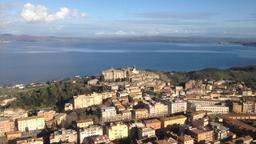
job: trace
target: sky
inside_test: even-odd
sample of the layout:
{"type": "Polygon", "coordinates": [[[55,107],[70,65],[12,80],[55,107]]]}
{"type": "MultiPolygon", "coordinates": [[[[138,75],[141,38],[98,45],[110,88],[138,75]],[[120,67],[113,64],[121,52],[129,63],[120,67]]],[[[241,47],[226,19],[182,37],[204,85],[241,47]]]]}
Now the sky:
{"type": "Polygon", "coordinates": [[[192,36],[237,37],[256,38],[256,0],[0,0],[0,33],[17,34],[52,36],[65,36],[88,37],[132,36],[192,36]]]}

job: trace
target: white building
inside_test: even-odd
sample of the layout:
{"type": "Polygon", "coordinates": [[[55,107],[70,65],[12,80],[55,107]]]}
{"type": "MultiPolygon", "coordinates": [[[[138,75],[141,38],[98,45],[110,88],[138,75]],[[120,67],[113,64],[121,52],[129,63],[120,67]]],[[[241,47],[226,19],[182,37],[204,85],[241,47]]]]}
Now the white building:
{"type": "Polygon", "coordinates": [[[106,122],[104,121],[111,121],[114,117],[115,119],[115,117],[117,114],[116,108],[112,106],[110,107],[105,107],[101,108],[101,115],[102,121],[106,122]]]}
{"type": "Polygon", "coordinates": [[[187,102],[185,101],[179,100],[181,101],[174,101],[168,102],[168,108],[169,114],[181,113],[181,112],[185,113],[187,110],[187,102]]]}
{"type": "Polygon", "coordinates": [[[155,136],[155,130],[151,128],[147,127],[142,127],[144,128],[138,128],[138,138],[141,139],[147,138],[155,136]]]}
{"type": "Polygon", "coordinates": [[[103,135],[103,130],[102,126],[96,125],[91,125],[88,127],[80,130],[80,140],[81,144],[83,142],[85,138],[93,136],[103,135]]]}
{"type": "Polygon", "coordinates": [[[152,117],[164,116],[168,114],[168,106],[162,103],[153,101],[153,100],[149,101],[144,101],[145,106],[148,110],[149,112],[149,116],[152,117]]]}
{"type": "Polygon", "coordinates": [[[72,143],[77,143],[77,132],[75,130],[69,129],[62,129],[57,131],[56,131],[50,135],[50,143],[65,143],[63,142],[72,143]]]}
{"type": "Polygon", "coordinates": [[[100,93],[91,93],[93,94],[83,95],[73,96],[73,103],[74,109],[84,108],[95,105],[99,105],[102,104],[102,99],[103,101],[102,94],[100,93]]]}
{"type": "Polygon", "coordinates": [[[196,111],[205,111],[209,114],[225,114],[229,113],[229,107],[226,106],[216,105],[205,106],[201,105],[195,105],[193,110],[196,111]]]}
{"type": "Polygon", "coordinates": [[[191,99],[189,100],[188,101],[188,105],[189,109],[196,111],[206,111],[207,113],[214,114],[224,114],[229,113],[229,107],[225,106],[226,105],[221,105],[222,101],[216,100],[201,100],[191,99]]]}
{"type": "Polygon", "coordinates": [[[33,116],[29,117],[21,118],[17,119],[17,124],[18,130],[23,132],[26,131],[30,131],[44,129],[45,125],[45,120],[44,116],[33,116]]]}

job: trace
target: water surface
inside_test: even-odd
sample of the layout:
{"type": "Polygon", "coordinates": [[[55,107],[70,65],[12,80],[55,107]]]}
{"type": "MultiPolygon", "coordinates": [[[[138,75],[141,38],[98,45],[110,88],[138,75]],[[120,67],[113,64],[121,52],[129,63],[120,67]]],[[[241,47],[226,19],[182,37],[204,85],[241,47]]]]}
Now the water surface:
{"type": "Polygon", "coordinates": [[[148,42],[95,42],[57,43],[52,42],[48,43],[44,42],[13,42],[6,44],[0,44],[0,84],[28,83],[33,82],[39,82],[56,79],[61,79],[78,75],[97,75],[103,70],[110,67],[118,67],[135,66],[142,69],[153,69],[165,71],[186,71],[212,67],[221,68],[225,68],[235,66],[242,66],[256,64],[256,48],[237,45],[203,44],[182,44],[170,43],[148,42]]]}

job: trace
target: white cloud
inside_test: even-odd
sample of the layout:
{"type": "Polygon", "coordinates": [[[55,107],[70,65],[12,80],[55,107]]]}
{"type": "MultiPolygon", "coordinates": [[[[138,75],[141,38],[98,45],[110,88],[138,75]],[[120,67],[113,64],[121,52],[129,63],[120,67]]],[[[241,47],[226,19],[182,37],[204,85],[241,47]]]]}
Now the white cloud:
{"type": "MultiPolygon", "coordinates": [[[[27,22],[52,22],[58,20],[62,20],[68,17],[68,16],[75,17],[76,17],[81,14],[76,10],[71,10],[66,7],[64,7],[60,8],[57,12],[53,13],[49,13],[48,8],[42,5],[34,5],[30,3],[26,3],[28,4],[25,4],[20,14],[21,17],[27,22]]],[[[82,12],[81,15],[83,14],[82,12]]]]}
{"type": "Polygon", "coordinates": [[[70,10],[68,8],[64,7],[65,8],[61,8],[56,14],[56,17],[59,19],[64,19],[70,12],[70,10]]]}

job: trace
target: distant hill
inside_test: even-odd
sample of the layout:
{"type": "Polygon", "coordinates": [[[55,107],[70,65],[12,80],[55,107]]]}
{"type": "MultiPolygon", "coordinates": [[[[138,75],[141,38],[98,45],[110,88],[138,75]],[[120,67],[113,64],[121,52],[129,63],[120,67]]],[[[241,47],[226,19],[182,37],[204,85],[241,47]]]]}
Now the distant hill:
{"type": "Polygon", "coordinates": [[[245,39],[229,38],[209,37],[183,37],[163,36],[132,36],[134,37],[129,36],[115,37],[116,36],[108,37],[66,37],[46,36],[40,36],[22,35],[2,34],[0,34],[0,42],[8,41],[9,42],[15,41],[36,42],[44,41],[55,42],[79,42],[98,41],[96,42],[105,41],[126,41],[130,42],[135,41],[140,42],[138,41],[145,42],[163,42],[184,43],[209,43],[228,44],[238,44],[252,46],[256,46],[256,39],[245,39]]]}
{"type": "Polygon", "coordinates": [[[32,42],[49,41],[68,41],[81,40],[80,38],[70,37],[63,37],[47,36],[39,36],[23,35],[19,35],[5,34],[1,34],[0,37],[0,41],[19,41],[32,42]]]}

